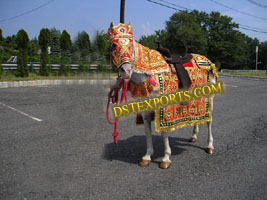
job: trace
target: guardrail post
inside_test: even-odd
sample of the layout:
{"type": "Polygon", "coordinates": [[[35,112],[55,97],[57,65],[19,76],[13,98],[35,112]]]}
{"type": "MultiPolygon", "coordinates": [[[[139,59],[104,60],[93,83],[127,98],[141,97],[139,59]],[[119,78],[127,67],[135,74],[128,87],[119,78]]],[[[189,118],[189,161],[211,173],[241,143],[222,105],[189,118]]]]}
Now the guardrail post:
{"type": "Polygon", "coordinates": [[[34,67],[32,62],[30,62],[30,72],[33,73],[34,71],[34,67]]]}

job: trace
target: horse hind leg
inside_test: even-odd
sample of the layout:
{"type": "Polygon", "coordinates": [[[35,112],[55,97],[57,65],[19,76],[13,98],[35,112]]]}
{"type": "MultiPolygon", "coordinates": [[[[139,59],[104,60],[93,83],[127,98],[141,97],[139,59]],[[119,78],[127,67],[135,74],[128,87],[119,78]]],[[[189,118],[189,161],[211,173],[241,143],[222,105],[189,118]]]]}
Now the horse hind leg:
{"type": "Polygon", "coordinates": [[[146,148],[147,146],[146,154],[142,157],[142,161],[139,164],[139,166],[146,167],[144,166],[149,166],[149,165],[151,161],[151,157],[153,154],[154,153],[152,139],[151,128],[151,124],[152,118],[151,120],[151,115],[150,113],[147,113],[143,114],[143,116],[144,126],[146,138],[146,148]]]}
{"type": "MultiPolygon", "coordinates": [[[[213,140],[212,127],[212,120],[209,122],[207,122],[208,130],[208,145],[206,151],[209,154],[213,154],[214,152],[213,140]]],[[[214,96],[211,96],[211,110],[213,110],[213,104],[214,96]]],[[[215,83],[215,79],[214,77],[212,82],[215,83]]]]}
{"type": "Polygon", "coordinates": [[[198,141],[199,126],[200,125],[194,125],[193,134],[189,140],[189,142],[193,142],[194,143],[198,141]]]}
{"type": "Polygon", "coordinates": [[[161,136],[162,134],[164,145],[164,153],[165,153],[161,163],[160,162],[160,166],[159,167],[163,169],[166,169],[170,167],[171,163],[170,157],[171,155],[171,149],[169,145],[168,133],[162,133],[161,136]]]}

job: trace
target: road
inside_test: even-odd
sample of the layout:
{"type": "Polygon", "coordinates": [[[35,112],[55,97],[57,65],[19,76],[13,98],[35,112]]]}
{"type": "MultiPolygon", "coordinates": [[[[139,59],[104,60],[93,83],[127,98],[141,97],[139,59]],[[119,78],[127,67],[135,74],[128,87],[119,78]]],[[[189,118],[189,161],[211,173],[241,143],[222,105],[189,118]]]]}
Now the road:
{"type": "Polygon", "coordinates": [[[183,128],[170,134],[170,143],[172,150],[172,165],[170,169],[163,170],[158,167],[160,159],[163,155],[163,142],[160,135],[153,134],[154,152],[153,161],[149,167],[141,168],[137,164],[145,152],[146,147],[143,126],[135,126],[134,116],[124,117],[119,123],[119,141],[117,145],[113,144],[112,132],[114,128],[106,122],[105,109],[107,97],[107,85],[73,85],[51,86],[0,89],[0,199],[7,200],[56,199],[154,199],[254,199],[267,199],[267,85],[267,81],[246,79],[231,77],[220,77],[226,89],[223,94],[218,94],[214,102],[213,129],[215,151],[213,155],[206,154],[204,150],[207,144],[207,127],[202,124],[199,135],[199,141],[193,144],[187,142],[193,131],[192,127],[183,128]]]}

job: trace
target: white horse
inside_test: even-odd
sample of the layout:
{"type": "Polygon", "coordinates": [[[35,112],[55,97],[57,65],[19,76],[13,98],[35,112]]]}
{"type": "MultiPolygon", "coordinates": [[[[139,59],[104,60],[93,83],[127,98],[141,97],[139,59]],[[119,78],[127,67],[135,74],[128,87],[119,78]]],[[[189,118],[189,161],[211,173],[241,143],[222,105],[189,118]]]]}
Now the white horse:
{"type": "MultiPolygon", "coordinates": [[[[136,48],[137,43],[133,39],[132,33],[132,29],[131,25],[119,24],[118,26],[114,26],[112,22],[109,30],[109,34],[112,45],[112,60],[119,70],[120,74],[120,79],[114,84],[113,88],[120,88],[122,84],[122,79],[128,79],[135,84],[139,84],[143,82],[148,79],[149,73],[141,73],[133,69],[133,68],[137,61],[136,48]]],[[[148,166],[151,161],[151,157],[154,152],[152,141],[152,134],[151,127],[152,117],[150,112],[143,112],[142,115],[144,124],[144,128],[146,137],[146,142],[147,146],[146,153],[142,158],[142,161],[138,164],[141,166],[148,166]]],[[[171,158],[170,160],[171,153],[171,149],[169,143],[168,132],[161,133],[163,138],[165,150],[164,155],[160,164],[160,168],[166,169],[170,167],[171,163],[171,158]]],[[[212,129],[212,121],[207,122],[208,130],[208,143],[206,151],[207,153],[212,154],[214,151],[212,129]]],[[[198,139],[199,127],[198,125],[194,125],[193,134],[189,141],[192,142],[197,142],[198,139]]],[[[216,78],[214,77],[211,82],[216,83],[216,78]]],[[[211,108],[213,105],[213,97],[211,97],[211,108]]],[[[141,58],[138,56],[139,62],[141,58]]],[[[153,51],[155,53],[159,52],[153,51]]]]}

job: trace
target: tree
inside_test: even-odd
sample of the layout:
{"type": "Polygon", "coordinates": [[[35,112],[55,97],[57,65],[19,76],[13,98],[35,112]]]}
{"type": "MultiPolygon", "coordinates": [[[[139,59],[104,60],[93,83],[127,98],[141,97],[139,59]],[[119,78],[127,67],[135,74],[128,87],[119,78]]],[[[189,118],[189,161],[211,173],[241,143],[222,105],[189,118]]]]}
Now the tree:
{"type": "Polygon", "coordinates": [[[28,34],[22,29],[18,31],[16,39],[17,44],[19,51],[18,60],[17,75],[21,77],[27,77],[29,74],[29,67],[27,66],[28,62],[28,49],[29,41],[28,34]]]}
{"type": "Polygon", "coordinates": [[[2,29],[0,27],[0,45],[2,45],[3,38],[2,33],[2,29]]]}
{"type": "Polygon", "coordinates": [[[49,63],[48,52],[48,46],[50,45],[51,41],[51,35],[49,29],[45,28],[44,28],[42,29],[41,30],[38,39],[41,50],[41,60],[40,75],[43,76],[48,76],[49,74],[50,68],[46,65],[49,63]]]}
{"type": "Polygon", "coordinates": [[[206,28],[208,39],[208,57],[214,61],[220,61],[222,68],[238,68],[243,67],[245,60],[245,45],[244,41],[245,39],[244,35],[237,30],[238,24],[234,23],[231,18],[227,16],[223,16],[218,12],[211,12],[207,21],[203,22],[206,28]]]}
{"type": "Polygon", "coordinates": [[[97,31],[97,33],[95,39],[95,43],[99,52],[101,55],[105,55],[107,53],[107,49],[109,45],[109,40],[108,35],[103,32],[105,31],[97,31]]]}
{"type": "Polygon", "coordinates": [[[53,28],[50,30],[51,36],[51,54],[58,55],[60,54],[60,40],[61,34],[60,30],[55,29],[57,28],[53,28]]]}
{"type": "Polygon", "coordinates": [[[108,59],[109,55],[109,50],[110,44],[109,37],[107,33],[104,33],[104,31],[97,31],[96,36],[94,42],[94,46],[96,47],[98,54],[99,52],[100,57],[108,59]]]}
{"type": "Polygon", "coordinates": [[[2,33],[2,29],[0,29],[0,79],[1,77],[3,72],[2,63],[2,44],[3,38],[2,33]]]}
{"type": "Polygon", "coordinates": [[[85,31],[81,31],[83,32],[79,32],[77,38],[75,42],[79,49],[80,50],[88,50],[89,52],[91,44],[89,36],[85,31]]]}
{"type": "Polygon", "coordinates": [[[39,62],[40,59],[39,58],[38,53],[37,53],[40,48],[38,42],[37,38],[36,37],[34,38],[31,40],[30,39],[29,46],[29,61],[32,62],[39,62]]]}
{"type": "Polygon", "coordinates": [[[232,18],[227,16],[223,16],[218,12],[211,12],[209,15],[205,12],[199,12],[195,10],[191,12],[180,12],[173,14],[170,18],[166,23],[167,36],[166,37],[166,46],[170,48],[173,52],[177,46],[183,45],[187,46],[190,52],[192,52],[206,55],[211,60],[224,68],[242,68],[246,67],[246,63],[247,61],[245,35],[237,30],[238,24],[232,22],[232,18]]]}
{"type": "Polygon", "coordinates": [[[70,52],[72,44],[70,36],[66,30],[63,30],[63,31],[60,37],[60,47],[62,51],[62,57],[66,57],[69,52],[70,52]]]}
{"type": "Polygon", "coordinates": [[[16,36],[14,35],[10,36],[5,37],[7,38],[3,38],[2,45],[2,59],[3,61],[7,61],[11,56],[17,56],[18,54],[18,49],[16,40],[16,36]]]}
{"type": "Polygon", "coordinates": [[[267,70],[267,58],[266,54],[267,50],[267,41],[263,42],[261,42],[259,46],[259,55],[258,55],[259,57],[258,61],[260,62],[259,65],[259,69],[263,69],[267,70]]]}
{"type": "Polygon", "coordinates": [[[167,32],[164,30],[158,30],[154,32],[156,33],[148,36],[142,36],[139,41],[139,43],[140,43],[145,46],[152,49],[156,49],[158,46],[157,47],[157,42],[159,42],[164,46],[166,46],[166,36],[167,32]]]}
{"type": "Polygon", "coordinates": [[[255,65],[256,51],[255,53],[256,46],[259,46],[260,44],[259,40],[255,38],[253,39],[247,36],[245,36],[245,41],[244,39],[245,45],[245,50],[246,58],[244,63],[247,68],[250,69],[255,69],[255,65]]]}
{"type": "Polygon", "coordinates": [[[89,36],[85,31],[81,31],[83,32],[79,32],[78,35],[75,40],[74,45],[77,50],[78,51],[80,56],[84,59],[85,59],[85,57],[89,55],[91,48],[91,44],[89,36]]]}
{"type": "Polygon", "coordinates": [[[203,54],[205,54],[207,46],[207,40],[203,31],[201,27],[197,21],[195,19],[193,13],[189,13],[186,11],[182,11],[184,12],[180,12],[174,13],[166,23],[166,29],[167,33],[166,38],[167,42],[166,43],[166,47],[170,49],[171,51],[175,52],[179,46],[186,46],[189,50],[189,52],[197,52],[203,54]]]}

